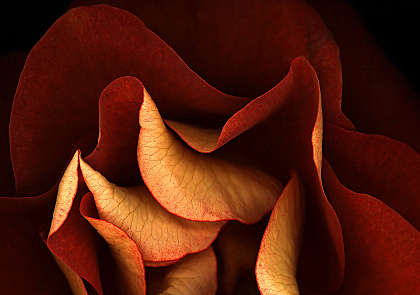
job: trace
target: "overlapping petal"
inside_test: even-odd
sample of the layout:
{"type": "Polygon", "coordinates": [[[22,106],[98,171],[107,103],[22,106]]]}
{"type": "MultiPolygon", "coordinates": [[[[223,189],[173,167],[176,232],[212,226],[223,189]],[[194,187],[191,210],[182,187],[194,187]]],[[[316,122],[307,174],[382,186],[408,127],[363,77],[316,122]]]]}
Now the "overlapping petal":
{"type": "Polygon", "coordinates": [[[143,178],[150,191],[162,206],[172,213],[188,219],[204,221],[213,221],[235,219],[245,223],[254,223],[261,219],[272,207],[282,188],[281,183],[274,178],[260,171],[202,155],[184,146],[166,127],[155,104],[149,94],[145,90],[139,115],[140,131],[138,149],[138,157],[139,167],[143,178]]]}
{"type": "Polygon", "coordinates": [[[420,181],[420,155],[408,145],[384,136],[365,134],[359,132],[347,130],[331,124],[326,124],[326,131],[325,150],[327,160],[333,164],[338,177],[348,187],[356,192],[369,194],[381,200],[401,214],[418,229],[420,228],[420,181]]]}
{"type": "Polygon", "coordinates": [[[11,119],[11,154],[18,192],[41,192],[48,189],[57,181],[57,177],[64,168],[69,154],[77,144],[85,155],[93,149],[97,141],[98,115],[96,107],[100,92],[114,79],[123,76],[130,75],[138,78],[147,86],[166,115],[176,118],[215,118],[229,115],[245,104],[248,100],[224,94],[209,85],[190,69],[172,49],[145,26],[138,18],[126,11],[108,6],[101,6],[77,8],[69,11],[54,24],[30,52],[20,78],[13,104],[11,119]]]}
{"type": "Polygon", "coordinates": [[[408,222],[395,211],[379,200],[370,195],[356,193],[344,187],[339,181],[328,163],[324,163],[323,178],[327,195],[335,209],[342,225],[346,252],[346,272],[343,284],[338,294],[396,294],[415,294],[419,292],[420,266],[420,233],[408,222]]]}
{"type": "Polygon", "coordinates": [[[305,212],[305,199],[302,184],[297,175],[293,175],[291,180],[286,186],[282,194],[277,201],[271,215],[261,243],[256,266],[256,273],[257,281],[262,295],[288,294],[292,295],[299,294],[296,279],[299,252],[302,241],[303,233],[303,227],[305,212]]]}
{"type": "MultiPolygon", "coordinates": [[[[150,260],[151,264],[178,260],[187,254],[201,251],[209,247],[216,237],[224,222],[201,222],[186,220],[170,213],[160,206],[143,185],[135,187],[119,187],[110,183],[98,172],[94,170],[82,160],[80,160],[80,167],[87,186],[93,194],[101,221],[95,221],[95,224],[107,222],[118,227],[130,237],[138,246],[146,265],[150,260]]],[[[94,227],[99,231],[98,227],[94,227]]]]}
{"type": "Polygon", "coordinates": [[[55,256],[68,266],[71,270],[91,284],[100,295],[103,291],[100,279],[98,260],[98,243],[93,229],[85,219],[79,214],[79,205],[81,200],[78,171],[79,164],[79,152],[77,151],[70,162],[60,182],[58,190],[56,203],[47,242],[49,248],[55,256]]]}

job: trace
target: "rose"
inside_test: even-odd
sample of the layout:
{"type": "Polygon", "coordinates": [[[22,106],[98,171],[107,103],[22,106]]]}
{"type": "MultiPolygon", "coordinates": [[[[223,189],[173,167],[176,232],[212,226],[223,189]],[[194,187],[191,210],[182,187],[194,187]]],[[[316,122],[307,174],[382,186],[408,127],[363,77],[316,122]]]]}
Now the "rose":
{"type": "MultiPolygon", "coordinates": [[[[255,127],[242,134],[219,149],[211,159],[212,164],[219,158],[264,170],[286,184],[289,178],[288,169],[295,168],[304,185],[307,205],[305,231],[298,272],[301,291],[305,293],[311,290],[339,289],[336,293],[348,293],[359,294],[375,292],[385,294],[397,290],[401,293],[413,294],[416,283],[415,278],[419,271],[416,267],[418,234],[414,227],[418,224],[416,212],[416,192],[418,188],[418,155],[409,147],[395,140],[379,136],[362,134],[355,131],[339,110],[340,86],[340,67],[337,48],[315,14],[303,4],[288,1],[278,5],[294,16],[282,18],[296,20],[298,24],[290,29],[292,33],[299,33],[302,27],[301,19],[309,22],[312,29],[308,43],[309,51],[299,52],[304,41],[293,35],[280,55],[275,49],[278,44],[269,39],[273,52],[267,57],[284,57],[271,68],[258,68],[259,62],[245,66],[241,58],[248,57],[247,44],[239,43],[238,47],[245,46],[240,55],[231,56],[229,65],[239,65],[232,70],[218,60],[227,46],[223,43],[219,52],[211,46],[212,52],[208,52],[206,48],[199,48],[194,55],[183,36],[177,34],[175,26],[165,28],[165,22],[156,19],[153,5],[142,5],[140,15],[142,19],[171,44],[195,70],[220,89],[252,97],[279,81],[287,71],[293,58],[301,54],[307,56],[307,60],[301,58],[293,61],[289,75],[270,94],[255,100],[231,120],[230,126],[222,139],[227,139],[256,123],[255,127]],[[318,107],[317,84],[315,78],[319,78],[324,118],[324,157],[329,160],[343,183],[358,192],[369,193],[375,196],[360,195],[346,189],[338,182],[328,164],[324,163],[323,182],[329,203],[323,196],[314,163],[320,168],[320,132],[320,124],[314,126],[318,107]],[[390,158],[389,154],[397,154],[399,158],[390,158]],[[262,145],[260,137],[270,145],[262,145]],[[280,145],[284,140],[289,145],[280,145]],[[250,150],[253,157],[247,156],[250,150]],[[255,71],[244,70],[251,68],[255,71]]],[[[12,152],[17,186],[20,194],[41,193],[53,186],[62,167],[66,166],[66,158],[75,145],[83,150],[81,155],[85,156],[95,143],[97,95],[112,78],[132,74],[129,62],[136,63],[136,58],[128,59],[128,53],[137,54],[136,49],[147,48],[142,54],[151,60],[141,60],[144,68],[141,79],[156,101],[159,109],[166,119],[175,119],[184,123],[188,121],[216,127],[250,100],[240,100],[221,94],[205,84],[187,69],[165,45],[151,38],[139,47],[129,47],[131,37],[135,39],[139,29],[134,25],[138,21],[124,12],[101,7],[80,10],[59,20],[35,48],[29,57],[17,90],[12,117],[12,152]],[[47,102],[51,104],[51,97],[71,96],[67,91],[74,93],[83,93],[93,101],[72,99],[72,103],[80,103],[80,107],[53,105],[52,111],[62,110],[63,116],[57,117],[55,123],[42,126],[49,119],[35,117],[46,113],[47,102]],[[43,138],[52,133],[55,137],[54,148],[49,148],[43,138]],[[80,124],[69,116],[72,107],[81,121],[86,120],[80,124]],[[45,62],[61,62],[74,65],[74,69],[45,62]],[[69,89],[67,80],[60,80],[66,73],[73,83],[69,89]],[[94,35],[102,25],[108,25],[106,31],[94,35]],[[72,126],[63,131],[64,125],[65,120],[72,122],[72,126]],[[86,126],[91,126],[93,136],[85,132],[86,126]],[[34,104],[24,99],[29,96],[36,98],[34,104]],[[124,26],[114,25],[124,16],[124,26]],[[168,100],[165,105],[165,97],[177,99],[176,104],[168,100]],[[198,118],[191,118],[191,110],[198,112],[198,118]],[[56,128],[54,132],[44,133],[47,128],[56,128]],[[115,39],[124,43],[119,49],[115,39]],[[101,54],[87,56],[96,50],[101,54]],[[78,34],[71,34],[73,29],[79,29],[78,34]],[[117,35],[113,35],[118,28],[123,28],[117,35]],[[119,53],[118,49],[124,50],[125,56],[119,53]],[[149,64],[153,71],[147,72],[149,64]],[[82,132],[86,138],[79,138],[82,132]],[[79,49],[80,53],[69,48],[79,49]],[[188,100],[197,97],[204,99],[188,100]],[[87,75],[89,69],[93,74],[87,75]],[[111,75],[105,78],[101,75],[111,75]],[[185,86],[187,80],[189,88],[185,86]]],[[[136,79],[123,78],[113,81],[102,93],[101,104],[101,139],[104,143],[95,155],[84,159],[111,180],[120,185],[130,185],[139,178],[136,160],[124,145],[136,149],[137,142],[122,140],[137,132],[137,112],[142,87],[136,79]],[[115,112],[117,104],[123,112],[115,112]]],[[[95,235],[84,219],[70,218],[61,227],[61,236],[52,237],[48,242],[50,249],[74,269],[72,273],[67,270],[67,276],[81,283],[74,271],[98,289],[99,284],[95,284],[95,261],[99,261],[104,289],[111,288],[117,285],[109,272],[114,269],[106,263],[121,262],[116,255],[112,260],[101,242],[95,248],[95,235]],[[101,258],[96,260],[94,256],[100,250],[101,258]],[[90,254],[82,261],[81,254],[90,254]],[[71,240],[64,248],[56,249],[71,240]],[[81,223],[80,227],[74,227],[77,222],[81,223]]],[[[6,227],[11,241],[17,241],[18,236],[22,242],[40,243],[36,233],[43,229],[37,228],[52,219],[48,208],[57,196],[53,189],[39,198],[15,199],[2,198],[2,209],[6,215],[3,225],[15,224],[16,228],[6,227]],[[30,215],[33,219],[30,223],[21,214],[30,215]]],[[[383,68],[381,56],[369,62],[357,52],[356,56],[358,63],[370,65],[362,80],[353,74],[359,68],[352,57],[346,59],[346,45],[342,46],[344,69],[349,65],[350,79],[344,71],[344,80],[354,87],[344,92],[358,108],[369,107],[369,103],[362,104],[356,100],[358,94],[367,101],[372,95],[387,94],[387,102],[392,106],[397,94],[404,93],[408,101],[407,89],[399,84],[388,83],[386,90],[378,89],[379,82],[371,84],[372,74],[379,75],[374,66],[383,68]]],[[[254,250],[252,228],[231,224],[224,229],[215,245],[220,251],[223,288],[233,287],[229,275],[244,266],[235,264],[237,260],[254,262],[251,254],[254,250]],[[243,244],[241,250],[247,249],[245,258],[236,255],[237,236],[240,232],[252,241],[243,244]]],[[[23,244],[16,243],[15,247],[7,248],[1,252],[10,256],[17,268],[16,272],[22,273],[21,265],[42,266],[48,277],[33,284],[32,292],[45,294],[47,287],[54,293],[53,284],[62,289],[62,278],[41,244],[31,248],[34,253],[28,251],[23,244]],[[12,255],[14,250],[20,254],[19,249],[28,256],[12,255]]],[[[392,137],[406,141],[416,148],[416,137],[410,137],[410,121],[414,122],[418,113],[415,109],[404,110],[405,120],[388,125],[386,120],[379,120],[379,125],[369,125],[369,118],[360,117],[355,123],[361,124],[362,129],[381,132],[392,137]]],[[[297,247],[283,249],[284,241],[272,242],[272,233],[280,228],[285,229],[284,218],[274,218],[280,214],[273,214],[260,253],[277,251],[293,261],[297,247]]],[[[96,205],[101,214],[101,192],[95,191],[95,183],[102,181],[102,185],[96,187],[106,187],[108,183],[87,166],[80,166],[83,177],[76,199],[80,201],[84,182],[95,195],[96,205]]],[[[202,142],[183,125],[168,121],[167,125],[172,127],[190,145],[207,149],[213,133],[207,133],[202,142]]],[[[78,158],[77,153],[61,181],[62,186],[73,190],[60,190],[57,200],[67,200],[75,191],[75,187],[68,184],[77,177],[78,158]]],[[[260,255],[259,262],[266,262],[266,269],[257,266],[257,274],[262,292],[269,294],[265,289],[271,266],[279,264],[263,258],[270,255],[260,255]]],[[[283,212],[286,217],[293,210],[284,210],[285,202],[279,202],[293,198],[294,179],[284,190],[274,212],[283,212]]],[[[93,225],[100,222],[88,214],[92,208],[92,198],[88,193],[81,204],[72,205],[77,216],[79,207],[93,225]]],[[[150,170],[141,172],[152,193],[156,190],[159,175],[150,170]]],[[[288,278],[293,282],[293,267],[274,274],[275,278],[288,278]]],[[[215,14],[206,9],[207,15],[217,15],[224,29],[229,18],[223,15],[226,8],[215,14]]],[[[54,224],[60,224],[59,213],[63,207],[56,206],[52,229],[54,233],[54,224]]],[[[395,80],[394,74],[385,71],[377,81],[395,80]]],[[[276,5],[264,3],[264,7],[276,16],[276,5]]],[[[336,33],[335,38],[343,38],[344,45],[352,35],[336,33]]],[[[296,228],[286,232],[292,236],[299,236],[298,224],[293,223],[296,228]]],[[[285,30],[272,26],[274,33],[289,36],[285,30]]],[[[167,206],[176,203],[171,201],[165,207],[174,213],[180,213],[167,206]]],[[[344,27],[329,25],[332,30],[339,30],[344,27]]],[[[102,229],[108,225],[103,223],[95,227],[102,229]]],[[[387,108],[382,112],[378,112],[379,116],[387,114],[387,108]]],[[[140,122],[143,130],[154,130],[145,126],[140,122]]],[[[140,152],[139,160],[146,154],[144,150],[140,152]]],[[[202,32],[205,28],[197,26],[197,32],[202,32]]],[[[263,21],[274,20],[264,15],[263,21]]],[[[207,41],[196,36],[201,43],[207,41]]],[[[195,212],[182,212],[184,216],[195,212]]],[[[118,242],[123,243],[126,239],[120,238],[118,242]]],[[[216,175],[224,175],[222,169],[216,175]]],[[[282,286],[290,281],[285,279],[282,286]]],[[[139,168],[147,167],[147,162],[139,168]]],[[[256,210],[262,207],[251,206],[256,210]]],[[[233,39],[225,36],[223,40],[233,39]]]]}

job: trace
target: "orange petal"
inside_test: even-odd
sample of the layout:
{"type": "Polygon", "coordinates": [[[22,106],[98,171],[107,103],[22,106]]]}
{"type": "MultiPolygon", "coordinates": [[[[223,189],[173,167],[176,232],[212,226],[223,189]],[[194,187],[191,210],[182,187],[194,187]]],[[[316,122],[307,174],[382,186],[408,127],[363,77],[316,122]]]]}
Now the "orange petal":
{"type": "Polygon", "coordinates": [[[172,213],[192,220],[211,221],[235,219],[245,223],[254,223],[261,219],[273,206],[283,186],[274,178],[260,171],[229,163],[225,161],[208,157],[186,147],[167,129],[154,102],[145,90],[139,116],[140,130],[138,149],[138,158],[140,170],[146,185],[160,204],[172,213]]]}
{"type": "Polygon", "coordinates": [[[282,194],[279,198],[272,212],[269,223],[264,234],[257,260],[256,269],[256,274],[257,280],[260,290],[263,295],[286,294],[299,294],[296,279],[296,273],[298,257],[302,236],[304,216],[304,197],[299,178],[295,174],[285,188],[282,194]]]}
{"type": "Polygon", "coordinates": [[[83,282],[83,281],[80,276],[76,273],[58,257],[56,255],[52,254],[57,264],[65,276],[69,284],[72,291],[73,295],[88,295],[87,291],[83,282]]]}
{"type": "Polygon", "coordinates": [[[146,294],[146,284],[144,274],[144,268],[141,254],[136,244],[126,233],[116,226],[106,221],[92,217],[92,212],[95,212],[95,206],[92,194],[88,193],[83,197],[81,205],[81,213],[106,241],[110,247],[113,256],[116,262],[118,268],[117,272],[119,283],[117,290],[122,292],[119,294],[136,295],[146,294]]]}
{"type": "Polygon", "coordinates": [[[147,266],[150,260],[152,266],[157,262],[168,262],[179,259],[187,254],[201,251],[207,248],[213,242],[224,222],[200,222],[187,220],[171,214],[159,205],[143,185],[134,187],[119,187],[109,182],[101,175],[80,158],[80,167],[87,186],[93,194],[100,218],[118,227],[137,243],[147,266]]]}
{"type": "Polygon", "coordinates": [[[203,295],[213,295],[216,293],[217,285],[217,266],[216,257],[211,247],[205,251],[187,256],[177,263],[165,269],[152,269],[149,274],[150,278],[148,281],[149,285],[149,294],[153,295],[156,294],[187,295],[194,295],[198,294],[203,295]]]}

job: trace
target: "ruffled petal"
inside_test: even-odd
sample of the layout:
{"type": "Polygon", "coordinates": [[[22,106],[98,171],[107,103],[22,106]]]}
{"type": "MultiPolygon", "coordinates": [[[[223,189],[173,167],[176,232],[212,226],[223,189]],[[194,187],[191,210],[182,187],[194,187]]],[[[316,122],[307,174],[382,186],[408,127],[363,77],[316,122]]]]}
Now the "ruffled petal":
{"type": "Polygon", "coordinates": [[[261,294],[266,295],[284,294],[291,295],[299,294],[296,279],[297,266],[298,257],[303,235],[303,227],[305,212],[305,200],[302,184],[297,176],[293,175],[291,180],[287,185],[277,201],[272,213],[261,243],[255,270],[258,284],[261,294]]]}
{"type": "Polygon", "coordinates": [[[216,118],[230,115],[249,101],[224,94],[209,85],[190,69],[172,49],[150,30],[135,16],[126,11],[108,6],[101,5],[93,7],[83,7],[70,10],[56,22],[30,52],[20,78],[13,105],[11,119],[11,155],[18,192],[42,192],[52,186],[65,166],[68,157],[75,145],[79,145],[84,155],[93,149],[97,141],[98,115],[96,107],[100,93],[111,81],[118,77],[129,75],[137,77],[148,87],[166,116],[181,119],[205,118],[211,122],[216,118]]]}
{"type": "Polygon", "coordinates": [[[348,187],[356,192],[370,194],[384,202],[402,215],[418,229],[420,229],[420,159],[420,155],[409,146],[393,139],[378,135],[371,135],[343,129],[328,123],[326,129],[325,151],[327,160],[333,164],[338,177],[348,187]]]}
{"type": "Polygon", "coordinates": [[[260,171],[202,155],[184,146],[181,141],[175,138],[166,127],[155,104],[149,94],[145,91],[139,115],[140,131],[138,149],[138,160],[141,173],[146,185],[159,203],[170,212],[188,219],[203,221],[213,221],[235,219],[245,223],[254,223],[261,219],[273,206],[276,199],[281,192],[282,186],[276,179],[260,171]]]}
{"type": "MultiPolygon", "coordinates": [[[[144,185],[135,187],[119,187],[110,183],[98,172],[94,170],[82,160],[80,160],[80,167],[87,186],[93,194],[101,221],[94,221],[116,226],[128,235],[138,246],[147,266],[149,261],[153,264],[161,262],[175,261],[188,254],[198,252],[208,248],[215,239],[224,222],[199,222],[187,220],[171,214],[159,205],[144,185]]],[[[93,226],[99,231],[103,235],[97,226],[93,226]]]]}
{"type": "Polygon", "coordinates": [[[342,225],[346,252],[346,270],[343,285],[338,294],[356,294],[389,295],[397,293],[407,295],[420,293],[419,277],[420,273],[420,233],[409,223],[396,212],[379,200],[369,195],[356,193],[344,187],[337,178],[328,163],[324,163],[323,178],[327,195],[335,209],[342,225]]]}
{"type": "Polygon", "coordinates": [[[148,293],[152,295],[162,295],[166,294],[179,295],[194,295],[198,294],[203,295],[213,295],[216,293],[217,285],[217,266],[216,257],[211,247],[203,252],[192,254],[187,256],[175,264],[169,267],[161,269],[149,269],[148,280],[148,293]]]}
{"type": "Polygon", "coordinates": [[[293,0],[276,1],[242,0],[229,1],[217,0],[193,2],[186,0],[167,1],[109,0],[82,0],[71,3],[73,7],[86,4],[105,3],[131,11],[142,19],[148,27],[174,48],[193,70],[217,88],[227,93],[241,96],[254,97],[266,92],[277,84],[286,74],[292,60],[299,56],[305,56],[314,67],[319,77],[324,100],[323,106],[327,120],[351,128],[352,124],[341,112],[341,67],[338,48],[319,15],[305,1],[293,0]]]}

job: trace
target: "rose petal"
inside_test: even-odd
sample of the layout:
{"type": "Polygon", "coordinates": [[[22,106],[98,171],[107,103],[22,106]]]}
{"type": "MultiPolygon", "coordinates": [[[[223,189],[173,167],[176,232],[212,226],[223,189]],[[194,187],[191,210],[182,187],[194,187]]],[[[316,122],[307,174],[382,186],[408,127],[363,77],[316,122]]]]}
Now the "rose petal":
{"type": "MultiPolygon", "coordinates": [[[[266,93],[254,99],[228,119],[221,129],[216,129],[205,128],[171,120],[165,120],[165,123],[186,143],[191,147],[196,150],[203,153],[210,153],[218,149],[241,134],[261,123],[282,110],[291,99],[293,95],[300,87],[307,88],[308,80],[312,79],[317,80],[317,78],[312,76],[312,68],[308,61],[303,57],[299,57],[292,61],[289,72],[283,80],[272,89],[266,93]]],[[[321,142],[322,144],[322,111],[321,104],[318,104],[318,111],[317,124],[314,128],[314,136],[316,136],[317,153],[321,153],[317,158],[322,154],[321,142]]]]}
{"type": "Polygon", "coordinates": [[[1,280],[0,289],[0,294],[44,294],[48,295],[61,294],[71,294],[71,291],[41,237],[44,225],[48,220],[48,216],[51,212],[50,205],[55,196],[55,189],[52,190],[39,196],[25,197],[0,197],[0,230],[2,238],[0,244],[0,276],[1,280]]]}
{"type": "Polygon", "coordinates": [[[85,158],[88,163],[111,181],[123,185],[131,185],[134,183],[138,183],[141,178],[138,168],[136,155],[139,130],[138,121],[138,114],[143,94],[143,86],[139,80],[133,77],[122,77],[113,81],[102,91],[99,103],[99,135],[98,142],[94,150],[85,158]]]}
{"type": "Polygon", "coordinates": [[[245,104],[248,100],[223,94],[208,84],[188,68],[178,55],[158,37],[144,26],[138,18],[124,10],[102,5],[101,6],[76,8],[68,12],[56,22],[30,52],[20,78],[13,105],[11,120],[11,154],[18,192],[42,192],[53,185],[66,163],[67,157],[77,142],[84,142],[83,152],[87,154],[96,145],[98,116],[96,108],[100,92],[113,80],[120,76],[131,75],[139,78],[151,91],[166,115],[179,119],[186,118],[203,118],[212,119],[229,115],[245,104]]]}
{"type": "Polygon", "coordinates": [[[401,214],[418,229],[420,229],[420,181],[420,155],[408,145],[383,136],[365,134],[340,128],[331,124],[327,124],[325,146],[327,158],[333,164],[338,176],[343,183],[351,189],[357,192],[370,194],[381,200],[401,214]]]}
{"type": "Polygon", "coordinates": [[[80,202],[80,189],[78,192],[79,179],[78,175],[79,157],[79,150],[74,155],[65,172],[60,182],[58,191],[56,204],[47,241],[47,244],[52,253],[65,263],[70,269],[90,283],[100,295],[102,294],[102,287],[100,279],[97,256],[97,242],[95,234],[89,224],[80,214],[78,209],[80,202]]]}
{"type": "MultiPolygon", "coordinates": [[[[299,56],[305,56],[315,68],[318,74],[324,99],[323,106],[327,119],[346,127],[353,126],[341,112],[341,67],[338,48],[318,14],[304,1],[289,0],[275,1],[244,0],[226,1],[221,0],[201,1],[192,4],[190,1],[178,1],[100,0],[72,1],[72,6],[91,4],[100,2],[127,9],[140,17],[151,29],[172,46],[185,61],[207,81],[222,91],[241,96],[255,97],[275,86],[286,74],[292,60],[299,56]]],[[[152,92],[152,98],[156,95],[152,92]]]]}
{"type": "Polygon", "coordinates": [[[209,158],[185,147],[171,133],[165,126],[155,104],[147,92],[145,90],[139,116],[140,130],[138,149],[138,160],[141,174],[148,188],[161,205],[172,213],[188,219],[204,221],[211,221],[235,219],[245,223],[254,223],[261,219],[272,207],[282,188],[281,184],[274,178],[260,171],[232,164],[222,160],[209,158]]]}
{"type": "Polygon", "coordinates": [[[165,269],[149,269],[148,292],[152,295],[157,294],[190,295],[200,294],[201,295],[213,295],[216,293],[217,285],[217,266],[216,257],[212,249],[211,248],[199,253],[186,256],[182,260],[171,266],[165,269]]]}
{"type": "Polygon", "coordinates": [[[339,294],[385,294],[418,294],[420,290],[419,282],[420,278],[420,233],[397,213],[379,200],[369,195],[355,193],[344,187],[338,180],[330,166],[325,162],[323,173],[326,192],[338,215],[342,224],[346,253],[346,273],[342,288],[339,294]]]}
{"type": "Polygon", "coordinates": [[[153,263],[177,260],[190,253],[198,252],[209,247],[216,237],[224,222],[199,222],[187,220],[171,214],[160,206],[143,185],[129,188],[119,187],[110,183],[98,172],[94,170],[82,160],[80,160],[80,167],[87,186],[93,194],[100,218],[118,227],[128,235],[138,246],[147,266],[149,261],[153,263]]]}
{"type": "Polygon", "coordinates": [[[214,245],[216,253],[219,258],[219,293],[228,295],[233,294],[243,294],[243,292],[239,293],[240,285],[244,283],[240,281],[241,277],[245,277],[250,270],[253,273],[263,232],[267,223],[265,219],[254,225],[245,225],[232,221],[225,225],[219,235],[214,245]]]}
{"type": "Polygon", "coordinates": [[[144,274],[144,268],[141,254],[135,242],[122,230],[116,226],[110,223],[100,219],[92,217],[96,211],[92,193],[88,193],[83,198],[81,204],[81,213],[106,241],[111,248],[111,252],[117,264],[118,269],[117,274],[119,277],[119,286],[116,287],[120,294],[137,295],[146,294],[146,284],[144,274]]]}
{"type": "Polygon", "coordinates": [[[390,61],[366,29],[361,19],[345,1],[311,0],[310,3],[318,10],[333,34],[340,48],[344,72],[343,73],[343,108],[345,112],[355,124],[358,130],[369,133],[376,133],[385,135],[407,143],[420,152],[420,139],[417,126],[420,126],[420,99],[419,94],[409,83],[390,61]]]}
{"type": "Polygon", "coordinates": [[[57,264],[65,276],[69,284],[72,291],[73,295],[89,295],[83,282],[83,281],[79,275],[78,275],[68,266],[59,258],[56,255],[52,254],[57,264]]]}
{"type": "Polygon", "coordinates": [[[303,234],[303,225],[305,212],[303,187],[297,175],[293,175],[291,179],[280,196],[271,214],[270,219],[262,240],[255,271],[259,288],[263,295],[278,294],[299,294],[296,279],[297,264],[299,252],[303,234]]]}

